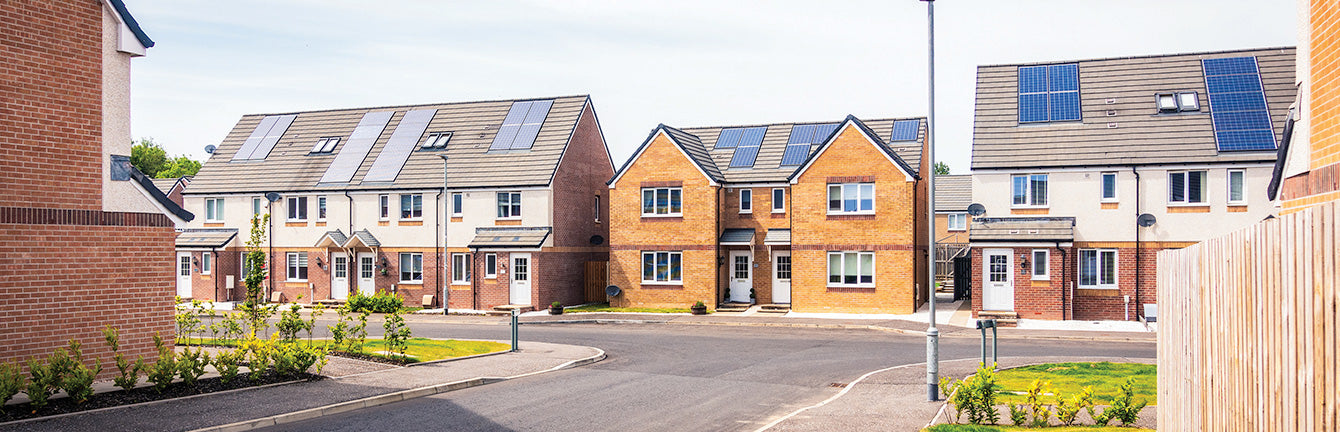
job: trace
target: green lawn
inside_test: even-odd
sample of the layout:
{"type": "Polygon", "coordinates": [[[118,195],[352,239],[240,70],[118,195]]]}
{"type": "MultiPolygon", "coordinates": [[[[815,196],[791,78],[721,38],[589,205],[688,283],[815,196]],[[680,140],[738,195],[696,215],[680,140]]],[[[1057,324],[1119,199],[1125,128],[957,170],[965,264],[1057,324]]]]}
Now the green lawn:
{"type": "MultiPolygon", "coordinates": [[[[1002,388],[998,403],[1024,403],[1026,399],[1025,395],[1034,380],[1040,380],[1051,383],[1051,392],[1061,392],[1065,398],[1078,394],[1086,386],[1093,386],[1095,403],[1102,405],[1109,403],[1118,393],[1119,387],[1129,377],[1135,377],[1134,386],[1135,400],[1148,400],[1150,406],[1156,405],[1156,366],[1148,364],[1100,362],[1102,363],[1052,363],[1002,370],[997,375],[997,384],[1002,388]]],[[[1053,398],[1045,398],[1050,403],[1053,398]]]]}
{"type": "Polygon", "coordinates": [[[588,305],[565,308],[565,313],[574,312],[625,312],[648,313],[691,313],[689,307],[681,308],[624,308],[610,307],[608,303],[597,303],[588,305]]]}
{"type": "MultiPolygon", "coordinates": [[[[482,341],[438,340],[423,338],[411,338],[407,343],[406,354],[413,357],[413,361],[422,362],[496,352],[510,350],[510,345],[496,342],[482,341]]],[[[364,352],[370,355],[385,356],[374,354],[379,351],[384,351],[384,340],[370,338],[366,341],[364,352]]],[[[231,341],[216,341],[207,339],[202,342],[196,340],[197,343],[216,345],[236,345],[231,341]]],[[[309,343],[318,345],[331,343],[328,339],[315,339],[309,343]]],[[[299,339],[300,344],[309,344],[308,339],[299,339]]]]}
{"type": "Polygon", "coordinates": [[[941,424],[924,429],[923,432],[981,432],[1034,431],[1059,432],[1153,432],[1153,429],[1113,426],[1060,426],[1045,428],[1032,428],[1013,426],[946,424],[941,424]]]}

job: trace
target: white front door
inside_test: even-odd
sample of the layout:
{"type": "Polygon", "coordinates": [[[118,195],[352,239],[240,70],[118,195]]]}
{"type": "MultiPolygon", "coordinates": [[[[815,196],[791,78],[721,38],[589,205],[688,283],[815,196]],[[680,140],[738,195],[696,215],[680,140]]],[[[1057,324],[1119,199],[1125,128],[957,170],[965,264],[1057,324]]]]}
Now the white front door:
{"type": "Polygon", "coordinates": [[[515,305],[531,305],[531,276],[534,270],[530,253],[511,253],[511,267],[510,272],[511,278],[509,303],[515,305]]]}
{"type": "Polygon", "coordinates": [[[375,254],[367,252],[361,252],[357,254],[358,260],[358,289],[359,293],[366,296],[370,296],[375,294],[375,254]]]}
{"type": "Polygon", "coordinates": [[[986,249],[983,254],[984,259],[982,299],[983,310],[996,311],[1013,311],[1014,307],[1013,264],[1012,253],[1011,249],[986,249]]]}
{"type": "Polygon", "coordinates": [[[730,251],[730,261],[731,265],[730,270],[729,286],[730,290],[729,301],[733,302],[750,303],[750,291],[752,287],[752,262],[750,251],[730,251]]]}
{"type": "Polygon", "coordinates": [[[792,268],[790,251],[775,251],[773,257],[772,302],[788,304],[791,302],[790,297],[791,278],[792,268]]]}
{"type": "Polygon", "coordinates": [[[336,299],[347,299],[349,290],[348,275],[349,271],[348,260],[348,256],[343,253],[335,253],[330,258],[332,272],[331,285],[331,298],[336,299]]]}
{"type": "Polygon", "coordinates": [[[177,255],[177,278],[176,295],[182,298],[192,298],[192,254],[188,252],[179,252],[177,255]]]}

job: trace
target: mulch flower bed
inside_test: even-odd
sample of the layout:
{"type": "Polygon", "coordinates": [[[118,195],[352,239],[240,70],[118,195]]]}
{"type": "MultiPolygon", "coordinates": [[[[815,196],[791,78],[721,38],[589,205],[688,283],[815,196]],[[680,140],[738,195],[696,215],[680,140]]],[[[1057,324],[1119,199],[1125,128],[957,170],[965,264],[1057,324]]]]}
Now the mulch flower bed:
{"type": "Polygon", "coordinates": [[[198,380],[192,387],[180,382],[176,382],[169,385],[160,393],[151,386],[135,388],[129,391],[120,390],[104,393],[95,394],[82,404],[76,404],[68,398],[53,399],[35,413],[28,403],[0,407],[0,421],[4,422],[126,405],[251,387],[296,380],[313,381],[324,379],[319,375],[304,373],[292,376],[282,376],[271,373],[263,375],[257,380],[252,380],[249,373],[243,373],[225,384],[219,377],[198,380]]]}
{"type": "Polygon", "coordinates": [[[366,354],[341,351],[331,351],[328,355],[379,363],[400,366],[405,366],[416,362],[399,360],[385,357],[366,354]]]}

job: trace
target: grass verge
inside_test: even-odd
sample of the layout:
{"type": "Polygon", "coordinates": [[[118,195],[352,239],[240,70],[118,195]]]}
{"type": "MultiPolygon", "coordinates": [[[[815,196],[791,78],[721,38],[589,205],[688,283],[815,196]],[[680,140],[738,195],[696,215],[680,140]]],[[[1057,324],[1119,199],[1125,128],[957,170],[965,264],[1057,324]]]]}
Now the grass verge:
{"type": "MultiPolygon", "coordinates": [[[[412,338],[407,341],[406,354],[412,357],[408,362],[423,362],[510,350],[510,345],[496,342],[481,341],[441,340],[422,338],[412,338]]],[[[364,347],[363,355],[391,359],[391,357],[377,352],[385,350],[385,341],[380,339],[368,339],[364,347]]],[[[191,344],[210,345],[236,346],[236,341],[223,341],[211,339],[193,340],[191,344]]],[[[326,345],[331,344],[329,339],[300,339],[299,344],[326,345]]]]}
{"type": "Polygon", "coordinates": [[[1113,426],[1060,426],[1044,428],[1031,428],[1016,426],[978,425],[952,424],[940,424],[921,430],[925,432],[1002,432],[1025,431],[1066,432],[1153,432],[1153,429],[1113,426]]]}
{"type": "Polygon", "coordinates": [[[610,307],[608,303],[597,303],[588,305],[569,307],[565,308],[565,313],[574,312],[624,312],[647,313],[690,313],[690,308],[626,308],[610,307]]]}
{"type": "MultiPolygon", "coordinates": [[[[1134,378],[1134,395],[1136,399],[1149,401],[1149,405],[1156,405],[1156,366],[1148,364],[1100,362],[1098,363],[1052,363],[1002,370],[997,375],[997,384],[1002,388],[998,402],[1002,404],[1013,403],[1025,403],[1026,393],[1034,380],[1050,382],[1052,393],[1061,393],[1067,398],[1080,393],[1084,387],[1092,386],[1094,393],[1094,401],[1100,405],[1107,405],[1118,393],[1119,388],[1129,376],[1134,378]]],[[[1130,430],[1128,427],[1119,430],[1130,430]]]]}

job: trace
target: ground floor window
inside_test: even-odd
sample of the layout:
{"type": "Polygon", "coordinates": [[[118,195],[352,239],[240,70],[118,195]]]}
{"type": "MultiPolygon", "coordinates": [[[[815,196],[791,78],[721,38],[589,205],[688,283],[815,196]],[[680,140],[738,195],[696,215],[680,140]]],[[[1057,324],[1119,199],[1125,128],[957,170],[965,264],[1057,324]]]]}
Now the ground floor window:
{"type": "Polygon", "coordinates": [[[1117,251],[1113,249],[1084,249],[1079,251],[1079,276],[1081,288],[1115,288],[1117,284],[1117,251]]]}
{"type": "Polygon", "coordinates": [[[643,267],[642,278],[644,283],[682,283],[682,252],[643,252],[643,267]]]}
{"type": "Polygon", "coordinates": [[[485,268],[486,278],[496,278],[497,274],[497,254],[493,253],[486,253],[485,268]]]}
{"type": "Polygon", "coordinates": [[[422,282],[423,278],[422,271],[422,266],[423,258],[422,253],[400,253],[400,282],[422,282]]]}
{"type": "Polygon", "coordinates": [[[212,271],[212,253],[206,252],[202,253],[201,262],[201,274],[210,274],[212,271]]]}
{"type": "Polygon", "coordinates": [[[1049,278],[1049,251],[1044,249],[1036,249],[1032,251],[1032,279],[1039,280],[1045,280],[1049,278]]]}
{"type": "Polygon", "coordinates": [[[287,267],[286,280],[295,281],[303,281],[307,280],[308,272],[308,258],[306,252],[289,252],[287,255],[287,267]]]}
{"type": "Polygon", "coordinates": [[[455,284],[464,284],[470,282],[471,278],[471,255],[462,253],[452,254],[452,282],[455,284]]]}
{"type": "Polygon", "coordinates": [[[874,287],[874,265],[875,261],[873,252],[828,252],[829,266],[829,286],[847,286],[874,287]]]}

